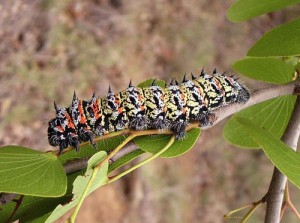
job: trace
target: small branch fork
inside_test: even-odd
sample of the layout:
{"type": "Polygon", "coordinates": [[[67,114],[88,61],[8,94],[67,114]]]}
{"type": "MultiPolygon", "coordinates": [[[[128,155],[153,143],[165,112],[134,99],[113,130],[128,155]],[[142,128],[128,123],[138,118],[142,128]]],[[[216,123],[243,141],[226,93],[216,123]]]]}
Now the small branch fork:
{"type": "Polygon", "coordinates": [[[224,215],[224,218],[241,218],[240,223],[246,223],[247,221],[254,212],[261,204],[265,203],[265,195],[263,198],[258,201],[254,202],[253,203],[239,208],[229,212],[228,214],[224,215]],[[243,216],[245,217],[232,217],[230,216],[238,212],[249,208],[251,209],[243,216]]]}

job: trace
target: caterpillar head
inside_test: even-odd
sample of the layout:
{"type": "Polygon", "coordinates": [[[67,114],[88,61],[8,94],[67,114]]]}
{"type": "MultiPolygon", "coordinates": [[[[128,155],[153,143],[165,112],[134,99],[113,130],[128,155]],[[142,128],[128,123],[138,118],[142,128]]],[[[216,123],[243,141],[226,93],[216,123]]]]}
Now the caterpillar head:
{"type": "Polygon", "coordinates": [[[48,139],[51,146],[58,146],[60,143],[61,139],[63,139],[63,131],[64,133],[62,126],[61,127],[58,123],[58,119],[54,118],[55,119],[50,120],[48,124],[48,139]]]}
{"type": "Polygon", "coordinates": [[[80,149],[79,148],[79,142],[77,133],[73,122],[69,114],[65,108],[58,107],[55,102],[54,105],[56,112],[56,118],[53,119],[49,121],[48,130],[48,140],[50,145],[55,146],[59,146],[60,153],[61,153],[63,149],[67,148],[69,145],[75,147],[76,150],[80,149]]]}
{"type": "Polygon", "coordinates": [[[75,129],[68,128],[64,128],[62,124],[61,123],[61,119],[57,118],[55,118],[49,121],[48,132],[48,140],[50,145],[56,147],[54,146],[59,146],[60,153],[66,148],[69,146],[73,146],[77,150],[79,150],[79,142],[78,137],[75,131],[75,129]]]}

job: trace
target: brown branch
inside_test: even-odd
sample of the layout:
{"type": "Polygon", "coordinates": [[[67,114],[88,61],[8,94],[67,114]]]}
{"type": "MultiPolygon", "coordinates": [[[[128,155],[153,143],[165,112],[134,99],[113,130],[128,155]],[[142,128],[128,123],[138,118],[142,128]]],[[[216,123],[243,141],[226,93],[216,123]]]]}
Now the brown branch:
{"type": "MultiPolygon", "coordinates": [[[[273,174],[267,194],[266,198],[267,204],[267,208],[265,218],[265,223],[280,223],[280,215],[283,202],[284,194],[285,186],[286,188],[287,177],[283,174],[275,167],[273,173],[273,174]]],[[[297,147],[298,140],[300,133],[300,97],[298,97],[290,120],[286,130],[281,140],[286,143],[289,147],[296,151],[297,147]]]]}
{"type": "Polygon", "coordinates": [[[69,161],[64,164],[64,169],[67,174],[69,174],[86,168],[87,167],[87,163],[90,157],[83,157],[85,158],[80,158],[69,161]]]}
{"type": "Polygon", "coordinates": [[[137,148],[137,147],[134,142],[129,142],[125,147],[114,156],[113,157],[113,158],[109,161],[114,162],[119,159],[128,154],[136,150],[137,148]]]}

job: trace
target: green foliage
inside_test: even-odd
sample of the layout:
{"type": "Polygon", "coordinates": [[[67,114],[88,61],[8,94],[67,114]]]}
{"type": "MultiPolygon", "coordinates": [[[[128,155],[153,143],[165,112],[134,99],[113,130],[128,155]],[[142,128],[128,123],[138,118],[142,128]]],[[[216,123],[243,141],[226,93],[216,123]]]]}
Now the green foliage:
{"type": "Polygon", "coordinates": [[[51,214],[51,212],[49,213],[47,213],[43,215],[33,219],[25,220],[21,220],[20,223],[44,223],[51,214]]]}
{"type": "Polygon", "coordinates": [[[237,121],[237,118],[246,118],[250,120],[257,125],[269,131],[278,139],[282,136],[288,123],[295,104],[296,98],[295,96],[283,96],[278,98],[266,101],[250,107],[241,111],[241,112],[235,114],[226,124],[224,128],[224,137],[231,143],[237,146],[244,148],[244,147],[251,148],[258,148],[259,146],[256,141],[251,138],[247,132],[243,131],[240,125],[237,121]]]}
{"type": "Polygon", "coordinates": [[[228,10],[227,14],[227,18],[232,21],[235,22],[239,22],[250,19],[257,16],[270,12],[275,11],[300,2],[299,0],[262,0],[237,0],[231,6],[228,10]]]}
{"type": "Polygon", "coordinates": [[[294,66],[283,61],[275,58],[245,58],[234,63],[232,67],[237,71],[251,78],[275,84],[284,84],[292,81],[294,74],[295,70],[294,66]]]}
{"type": "Polygon", "coordinates": [[[142,82],[143,83],[138,84],[138,87],[142,88],[151,86],[151,85],[153,82],[155,80],[155,84],[158,86],[159,86],[163,88],[165,87],[165,81],[157,79],[153,79],[149,79],[142,82]]]}
{"type": "Polygon", "coordinates": [[[273,56],[277,57],[278,56],[293,56],[300,55],[300,18],[292,21],[285,24],[279,26],[264,34],[262,38],[255,43],[253,47],[249,50],[247,55],[250,56],[262,57],[273,56]]]}
{"type": "MultiPolygon", "coordinates": [[[[74,182],[73,185],[73,194],[72,201],[69,203],[65,205],[58,205],[47,219],[46,222],[50,223],[56,220],[62,216],[72,208],[78,204],[79,200],[83,194],[86,187],[90,179],[94,169],[92,168],[95,166],[100,162],[106,157],[106,153],[102,151],[97,153],[89,159],[87,169],[84,175],[85,176],[78,176],[74,182]]],[[[92,193],[95,190],[106,183],[108,179],[107,177],[108,163],[106,163],[97,173],[91,187],[90,188],[88,192],[88,194],[92,193]]]]}
{"type": "MultiPolygon", "coordinates": [[[[182,140],[178,140],[174,142],[170,148],[161,155],[161,157],[168,158],[179,156],[190,150],[195,144],[199,137],[201,132],[200,128],[196,128],[191,130],[186,133],[186,137],[182,140]]],[[[154,136],[143,136],[135,138],[134,141],[141,149],[147,152],[154,154],[160,151],[170,140],[171,136],[167,135],[156,135],[154,136]]]]}
{"type": "MultiPolygon", "coordinates": [[[[78,171],[78,172],[67,175],[68,184],[67,191],[65,195],[61,197],[53,198],[49,197],[49,198],[44,197],[28,196],[24,196],[21,204],[17,211],[14,215],[12,220],[14,221],[18,219],[22,222],[32,222],[36,219],[38,219],[42,216],[52,212],[58,204],[64,204],[70,201],[72,197],[72,186],[73,182],[77,176],[84,173],[84,171],[78,171]]],[[[11,201],[7,204],[3,206],[0,206],[0,222],[6,222],[16,206],[16,202],[11,201]]],[[[36,221],[39,222],[45,222],[43,221],[36,221]]]]}
{"type": "Polygon", "coordinates": [[[35,196],[52,197],[58,197],[63,195],[66,191],[67,180],[65,172],[57,157],[49,153],[44,153],[24,147],[16,146],[8,146],[0,148],[0,191],[2,192],[22,194],[35,196]]]}
{"type": "MultiPolygon", "coordinates": [[[[275,84],[284,84],[293,81],[294,75],[297,68],[298,58],[293,56],[300,54],[300,20],[298,19],[275,28],[265,34],[248,52],[248,57],[238,61],[233,64],[234,69],[251,78],[275,84]],[[277,58],[269,58],[269,56],[273,56],[277,58]],[[285,58],[278,58],[281,56],[285,56],[285,58]]],[[[242,130],[240,125],[237,121],[238,118],[247,118],[260,127],[269,131],[278,139],[282,136],[289,121],[296,100],[296,96],[284,96],[279,98],[263,102],[248,108],[234,115],[226,124],[224,130],[224,136],[230,143],[243,148],[259,148],[258,143],[246,132],[242,130]]],[[[294,0],[288,1],[284,1],[280,0],[276,1],[267,0],[262,2],[257,0],[238,0],[232,5],[228,11],[228,19],[235,21],[240,21],[252,18],[258,15],[283,8],[289,5],[299,2],[294,0]]]]}
{"type": "Polygon", "coordinates": [[[240,129],[248,134],[263,150],[268,157],[279,170],[288,177],[288,179],[292,182],[298,187],[300,188],[300,153],[296,152],[290,148],[271,133],[259,127],[259,126],[248,120],[243,118],[236,118],[237,124],[241,127],[240,129]]]}

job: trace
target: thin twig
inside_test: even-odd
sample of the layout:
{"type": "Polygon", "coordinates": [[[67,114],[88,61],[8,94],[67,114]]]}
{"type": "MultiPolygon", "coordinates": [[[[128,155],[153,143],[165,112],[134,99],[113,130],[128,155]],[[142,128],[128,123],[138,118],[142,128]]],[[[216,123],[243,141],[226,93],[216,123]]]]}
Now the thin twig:
{"type": "Polygon", "coordinates": [[[24,196],[25,195],[21,195],[18,199],[15,200],[16,204],[16,205],[13,211],[9,217],[9,218],[6,223],[10,223],[12,220],[15,214],[19,208],[23,200],[24,196]]]}
{"type": "Polygon", "coordinates": [[[265,202],[265,197],[264,197],[258,201],[254,202],[253,203],[239,208],[231,211],[225,215],[224,214],[224,218],[234,218],[232,217],[230,216],[245,209],[250,208],[250,210],[242,217],[241,218],[241,219],[240,223],[245,223],[259,206],[265,202]]]}

